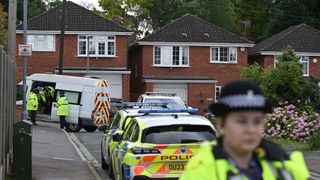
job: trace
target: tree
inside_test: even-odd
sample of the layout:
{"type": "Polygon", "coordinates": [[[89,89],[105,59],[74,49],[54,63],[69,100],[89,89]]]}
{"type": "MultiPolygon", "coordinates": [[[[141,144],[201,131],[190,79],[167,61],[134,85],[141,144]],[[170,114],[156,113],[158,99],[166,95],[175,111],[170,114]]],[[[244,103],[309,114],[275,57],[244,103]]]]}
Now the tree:
{"type": "Polygon", "coordinates": [[[46,9],[47,7],[47,10],[50,10],[62,4],[62,0],[45,0],[45,1],[47,5],[46,9]]]}
{"type": "Polygon", "coordinates": [[[306,90],[307,85],[303,78],[302,71],[302,66],[299,61],[300,58],[296,56],[294,51],[290,46],[284,50],[282,55],[277,58],[277,63],[276,68],[262,70],[260,66],[260,69],[257,64],[252,65],[246,68],[242,72],[242,77],[245,79],[251,79],[256,81],[260,85],[268,99],[274,105],[281,101],[289,101],[290,103],[297,104],[300,102],[304,102],[309,95],[304,94],[306,90]]]}
{"type": "MultiPolygon", "coordinates": [[[[28,0],[28,18],[31,18],[44,12],[47,10],[47,6],[45,2],[41,0],[28,0]]],[[[23,21],[23,0],[18,0],[17,3],[17,21],[19,22],[23,21]]],[[[4,1],[3,4],[6,13],[7,11],[8,13],[8,1],[4,1]]],[[[58,1],[60,0],[56,0],[54,1],[58,1]]]]}
{"type": "Polygon", "coordinates": [[[1,46],[6,47],[7,45],[7,37],[8,33],[7,28],[7,15],[5,11],[4,10],[3,6],[0,3],[0,45],[3,45],[1,46]]]}
{"type": "Polygon", "coordinates": [[[150,0],[100,0],[99,2],[102,9],[103,9],[102,14],[109,19],[116,15],[124,17],[124,21],[121,23],[125,26],[132,29],[152,32],[153,30],[157,30],[176,19],[187,13],[190,13],[211,22],[228,29],[231,29],[233,24],[233,5],[231,0],[214,0],[216,1],[208,0],[150,0]]]}
{"type": "Polygon", "coordinates": [[[233,0],[233,1],[235,8],[235,17],[237,24],[237,32],[250,40],[255,41],[260,41],[265,38],[267,34],[267,30],[270,19],[270,9],[273,7],[274,1],[270,0],[233,0]]]}
{"type": "Polygon", "coordinates": [[[316,0],[276,0],[275,3],[274,7],[271,9],[271,13],[270,22],[268,26],[268,35],[270,36],[279,32],[291,26],[303,23],[305,23],[315,27],[319,29],[320,27],[320,1],[316,0]]]}

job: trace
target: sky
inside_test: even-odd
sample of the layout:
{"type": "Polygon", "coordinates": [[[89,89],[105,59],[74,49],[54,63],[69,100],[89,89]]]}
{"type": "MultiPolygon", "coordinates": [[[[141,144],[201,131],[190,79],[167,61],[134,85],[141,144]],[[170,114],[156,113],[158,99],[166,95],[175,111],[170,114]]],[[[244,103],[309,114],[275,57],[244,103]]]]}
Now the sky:
{"type": "Polygon", "coordinates": [[[81,5],[88,5],[91,7],[89,8],[95,7],[99,9],[100,9],[99,6],[98,0],[69,0],[72,1],[81,5]]]}

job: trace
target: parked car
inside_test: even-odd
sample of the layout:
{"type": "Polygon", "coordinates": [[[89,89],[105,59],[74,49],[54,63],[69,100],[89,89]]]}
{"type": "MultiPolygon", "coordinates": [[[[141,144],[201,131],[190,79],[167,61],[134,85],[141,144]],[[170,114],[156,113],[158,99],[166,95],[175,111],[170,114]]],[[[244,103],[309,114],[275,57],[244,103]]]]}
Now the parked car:
{"type": "Polygon", "coordinates": [[[188,160],[192,158],[198,151],[201,145],[205,141],[211,141],[216,139],[216,131],[214,127],[208,120],[201,116],[186,114],[182,112],[188,112],[192,113],[195,111],[189,110],[178,110],[170,109],[168,110],[141,110],[137,112],[146,114],[145,115],[132,118],[131,122],[127,126],[123,132],[117,132],[113,137],[113,141],[116,142],[113,153],[111,153],[111,160],[109,169],[111,177],[115,179],[148,179],[155,178],[166,179],[164,178],[178,179],[182,173],[188,160]]]}
{"type": "MultiPolygon", "coordinates": [[[[59,118],[57,115],[57,99],[62,91],[64,92],[69,102],[69,116],[66,117],[66,120],[69,125],[71,131],[76,132],[83,128],[88,132],[92,132],[96,130],[98,125],[107,124],[109,117],[109,108],[107,104],[109,103],[109,93],[108,82],[105,80],[71,76],[50,74],[33,74],[27,77],[27,93],[36,88],[49,86],[53,87],[55,91],[53,101],[50,108],[51,110],[50,117],[49,121],[54,121],[59,122],[59,118]]],[[[22,89],[22,81],[18,85],[17,89],[22,89]]],[[[17,105],[20,104],[22,99],[17,99],[17,105]]],[[[21,93],[23,91],[17,91],[21,93]]]]}
{"type": "Polygon", "coordinates": [[[157,103],[168,103],[167,107],[165,108],[172,109],[186,109],[188,108],[184,102],[177,94],[173,93],[169,93],[153,92],[147,92],[143,94],[138,98],[137,102],[141,102],[146,103],[150,102],[157,103]]]}

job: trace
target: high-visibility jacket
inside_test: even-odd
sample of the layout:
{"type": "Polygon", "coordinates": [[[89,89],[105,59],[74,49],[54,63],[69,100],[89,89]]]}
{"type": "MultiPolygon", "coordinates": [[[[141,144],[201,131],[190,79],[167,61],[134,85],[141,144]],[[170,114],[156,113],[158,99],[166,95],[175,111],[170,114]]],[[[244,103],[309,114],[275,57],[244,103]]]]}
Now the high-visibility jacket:
{"type": "Polygon", "coordinates": [[[49,86],[48,87],[48,88],[45,92],[46,98],[53,98],[54,97],[55,89],[53,87],[49,86]]]}
{"type": "Polygon", "coordinates": [[[45,91],[43,89],[42,87],[42,89],[39,93],[39,95],[42,100],[42,102],[46,103],[44,102],[46,102],[46,98],[45,91]]]}
{"type": "MultiPolygon", "coordinates": [[[[218,139],[216,145],[212,145],[206,144],[201,148],[198,154],[191,159],[187,165],[184,174],[180,178],[180,180],[226,180],[231,179],[244,180],[248,180],[250,179],[240,172],[235,166],[230,163],[228,155],[224,152],[221,139],[218,139]]],[[[297,151],[292,153],[289,157],[284,150],[277,145],[265,140],[263,140],[260,146],[256,150],[254,154],[257,158],[260,165],[262,169],[262,178],[265,180],[274,180],[281,179],[278,177],[282,177],[288,175],[294,180],[306,180],[309,178],[310,174],[306,166],[302,153],[297,151]]],[[[290,180],[285,178],[284,180],[290,180]]]]}
{"type": "Polygon", "coordinates": [[[57,114],[59,116],[68,116],[69,114],[69,104],[66,98],[66,97],[63,96],[58,98],[57,107],[58,107],[57,114]]]}
{"type": "Polygon", "coordinates": [[[30,92],[29,94],[28,92],[27,98],[28,96],[27,105],[26,109],[29,111],[34,111],[38,110],[38,99],[37,94],[33,93],[35,92],[30,92]]]}

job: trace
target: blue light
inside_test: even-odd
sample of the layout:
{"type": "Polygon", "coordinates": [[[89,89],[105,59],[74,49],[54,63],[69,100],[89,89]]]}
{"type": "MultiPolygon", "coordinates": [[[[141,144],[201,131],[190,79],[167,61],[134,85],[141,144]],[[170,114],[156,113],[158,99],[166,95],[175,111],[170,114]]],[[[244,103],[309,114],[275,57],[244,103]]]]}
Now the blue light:
{"type": "Polygon", "coordinates": [[[139,110],[138,113],[143,113],[147,114],[152,113],[195,113],[199,111],[199,110],[195,108],[196,109],[157,109],[153,110],[145,109],[139,110]]]}
{"type": "Polygon", "coordinates": [[[122,105],[122,107],[139,106],[165,106],[169,104],[167,103],[156,103],[148,102],[150,103],[135,102],[124,102],[120,105],[122,105]]]}

